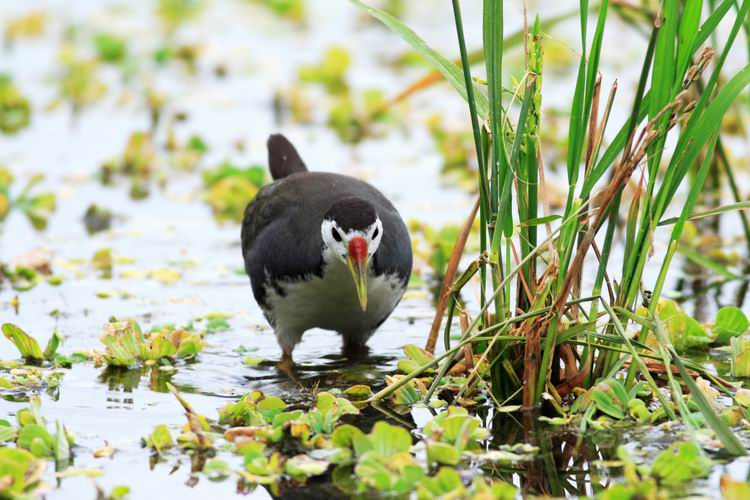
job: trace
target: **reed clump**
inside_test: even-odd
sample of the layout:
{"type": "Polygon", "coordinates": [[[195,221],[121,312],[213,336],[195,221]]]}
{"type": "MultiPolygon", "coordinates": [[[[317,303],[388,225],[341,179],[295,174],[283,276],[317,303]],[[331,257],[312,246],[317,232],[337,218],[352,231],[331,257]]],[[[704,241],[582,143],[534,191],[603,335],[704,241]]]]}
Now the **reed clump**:
{"type": "MultiPolygon", "coordinates": [[[[703,1],[664,0],[658,12],[641,12],[651,31],[627,120],[614,124],[609,115],[617,98],[617,83],[604,90],[599,66],[607,25],[616,6],[607,0],[592,5],[583,0],[577,14],[580,21],[580,55],[568,122],[566,168],[567,192],[563,211],[551,213],[545,190],[545,169],[539,136],[545,125],[541,111],[544,38],[543,21],[538,17],[524,33],[526,68],[515,90],[502,88],[504,45],[518,40],[504,37],[502,0],[483,0],[483,50],[478,54],[467,51],[459,0],[452,1],[461,65],[430,48],[416,33],[389,14],[352,0],[418,50],[468,103],[479,169],[477,207],[466,222],[467,229],[478,215],[480,222],[480,256],[456,279],[468,228],[457,241],[426,350],[433,353],[441,330],[445,353],[430,360],[423,368],[438,368],[424,399],[429,399],[454,361],[468,350],[489,366],[489,388],[494,401],[520,403],[526,410],[542,406],[545,401],[562,408],[583,391],[591,391],[602,380],[617,379],[627,391],[643,382],[670,417],[691,421],[691,413],[685,410],[681,388],[686,386],[704,418],[730,454],[745,454],[745,449],[699,391],[693,376],[705,370],[678,356],[656,310],[686,222],[701,215],[693,212],[721,147],[721,120],[750,82],[750,66],[728,75],[723,66],[747,20],[750,1],[726,0],[704,10],[703,1]],[[457,302],[458,292],[479,274],[480,310],[462,311],[457,302]],[[451,341],[452,320],[458,312],[474,319],[463,330],[460,342],[451,341]],[[666,252],[653,248],[655,232],[668,234],[666,252]],[[666,373],[672,397],[668,400],[654,378],[666,373]],[[649,258],[662,261],[658,276],[644,274],[649,258]],[[623,189],[635,186],[633,197],[624,200],[623,189]],[[474,79],[482,61],[486,79],[474,79]],[[727,33],[719,31],[720,22],[732,26],[727,33]],[[626,332],[634,327],[641,331],[633,338],[626,332]],[[623,240],[615,240],[616,229],[622,228],[623,240]],[[656,344],[645,345],[648,337],[656,339],[656,344]]],[[[421,373],[416,369],[375,396],[376,400],[400,388],[421,373]]],[[[712,215],[747,207],[738,197],[736,203],[715,208],[712,215]]],[[[731,396],[733,391],[714,378],[713,382],[731,396]]],[[[423,81],[409,88],[411,93],[431,83],[423,81]]],[[[478,376],[476,365],[467,382],[478,376]]]]}

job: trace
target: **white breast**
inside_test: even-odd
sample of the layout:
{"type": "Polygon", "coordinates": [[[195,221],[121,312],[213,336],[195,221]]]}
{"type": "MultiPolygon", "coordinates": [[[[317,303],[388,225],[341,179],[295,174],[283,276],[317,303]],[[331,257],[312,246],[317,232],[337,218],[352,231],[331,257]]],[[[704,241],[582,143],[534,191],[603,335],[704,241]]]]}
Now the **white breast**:
{"type": "Polygon", "coordinates": [[[402,283],[396,275],[376,276],[371,267],[368,273],[368,303],[367,310],[363,312],[360,306],[352,277],[345,264],[337,261],[332,261],[325,265],[322,277],[313,276],[305,280],[280,284],[284,293],[280,294],[272,287],[266,287],[267,304],[271,307],[266,312],[273,320],[278,334],[300,335],[308,329],[317,328],[336,331],[348,335],[364,335],[366,340],[372,332],[393,310],[403,294],[402,283]]]}

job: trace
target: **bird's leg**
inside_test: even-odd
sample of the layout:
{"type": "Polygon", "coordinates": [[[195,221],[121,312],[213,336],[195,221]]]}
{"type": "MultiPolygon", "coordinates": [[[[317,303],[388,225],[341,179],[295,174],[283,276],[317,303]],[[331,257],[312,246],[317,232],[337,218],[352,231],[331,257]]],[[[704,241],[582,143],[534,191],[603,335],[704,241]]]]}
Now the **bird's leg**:
{"type": "Polygon", "coordinates": [[[343,332],[341,333],[343,340],[343,353],[346,357],[355,358],[360,358],[364,357],[369,353],[369,349],[366,343],[371,335],[370,333],[363,334],[362,332],[352,333],[343,332]]]}
{"type": "Polygon", "coordinates": [[[294,363],[291,352],[282,351],[282,357],[280,361],[277,366],[277,368],[288,376],[293,378],[293,373],[294,363]]]}
{"type": "Polygon", "coordinates": [[[292,357],[292,353],[295,347],[301,341],[302,332],[296,332],[280,329],[277,328],[274,333],[282,350],[282,357],[277,367],[282,371],[290,375],[294,366],[294,362],[292,357]]]}

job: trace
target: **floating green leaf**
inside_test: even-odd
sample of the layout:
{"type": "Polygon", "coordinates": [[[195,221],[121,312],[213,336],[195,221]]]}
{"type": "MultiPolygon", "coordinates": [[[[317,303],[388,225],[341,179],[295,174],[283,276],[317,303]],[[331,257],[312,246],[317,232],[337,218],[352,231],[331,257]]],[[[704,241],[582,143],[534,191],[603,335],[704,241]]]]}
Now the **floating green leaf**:
{"type": "Polygon", "coordinates": [[[167,426],[163,424],[156,426],[146,440],[146,445],[159,453],[172,447],[176,444],[175,443],[167,426]]]}
{"type": "Polygon", "coordinates": [[[746,316],[741,309],[733,306],[724,306],[717,313],[715,323],[715,329],[716,337],[713,342],[722,345],[727,345],[731,338],[739,336],[746,332],[750,324],[746,316]]]}
{"type": "Polygon", "coordinates": [[[683,483],[690,480],[707,476],[711,470],[712,462],[694,442],[682,442],[673,444],[657,456],[651,468],[652,474],[665,484],[669,484],[674,485],[683,483]]]}
{"type": "Polygon", "coordinates": [[[1,328],[6,338],[8,338],[16,347],[23,358],[28,361],[33,362],[40,362],[44,359],[44,355],[36,339],[30,336],[17,326],[10,323],[4,323],[1,328]]]}

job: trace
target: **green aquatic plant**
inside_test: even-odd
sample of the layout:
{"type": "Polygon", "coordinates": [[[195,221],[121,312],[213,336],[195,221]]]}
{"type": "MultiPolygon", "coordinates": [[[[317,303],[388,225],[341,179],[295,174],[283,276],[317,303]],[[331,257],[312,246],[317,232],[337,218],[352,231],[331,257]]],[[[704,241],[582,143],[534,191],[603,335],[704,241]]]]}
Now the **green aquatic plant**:
{"type": "Polygon", "coordinates": [[[279,16],[292,21],[300,23],[305,20],[306,12],[306,0],[247,0],[253,3],[259,4],[265,7],[279,16]]]}
{"type": "Polygon", "coordinates": [[[43,361],[50,361],[56,358],[58,348],[62,342],[63,338],[59,330],[55,329],[47,344],[44,351],[42,351],[36,339],[29,335],[20,328],[10,323],[4,323],[1,328],[4,336],[14,344],[25,361],[33,363],[40,363],[43,361]]]}
{"type": "Polygon", "coordinates": [[[43,489],[42,477],[46,468],[46,462],[39,459],[25,449],[5,447],[0,447],[0,495],[4,498],[11,498],[36,497],[43,489]]]}
{"type": "MultiPolygon", "coordinates": [[[[672,344],[679,353],[687,352],[690,349],[701,348],[706,346],[713,341],[708,332],[698,321],[684,311],[682,307],[674,301],[666,298],[660,298],[655,308],[656,314],[663,324],[672,344]]],[[[656,345],[655,335],[648,340],[646,344],[656,345]]],[[[645,314],[647,310],[645,307],[638,310],[640,314],[645,314]]]]}
{"type": "Polygon", "coordinates": [[[201,12],[204,6],[203,0],[159,0],[156,2],[157,8],[157,13],[167,33],[171,35],[175,31],[181,26],[197,17],[201,12]]]}
{"type": "Polygon", "coordinates": [[[334,99],[329,111],[327,124],[338,136],[341,141],[354,144],[358,143],[368,137],[376,137],[383,134],[382,126],[393,123],[394,114],[387,105],[387,98],[380,89],[366,89],[357,93],[348,92],[334,99]]]}
{"type": "MultiPolygon", "coordinates": [[[[617,124],[610,117],[617,87],[606,93],[599,72],[611,2],[580,3],[580,58],[571,95],[564,177],[567,182],[560,215],[547,211],[548,198],[543,181],[548,172],[541,161],[540,138],[545,128],[541,111],[544,33],[538,17],[523,36],[527,57],[523,75],[512,75],[519,84],[508,92],[505,88],[503,1],[484,0],[481,22],[486,81],[475,79],[464,35],[464,22],[458,0],[452,2],[461,66],[430,47],[415,32],[388,13],[357,0],[351,0],[417,50],[468,103],[478,174],[479,258],[468,271],[480,278],[479,309],[456,343],[450,334],[456,293],[468,280],[445,279],[441,295],[450,297],[443,335],[446,355],[422,400],[429,401],[467,344],[490,363],[489,385],[496,401],[517,402],[527,409],[545,406],[551,410],[569,403],[574,390],[589,389],[602,379],[621,375],[626,392],[643,380],[669,417],[697,424],[689,411],[676,413],[653,380],[654,363],[643,361],[657,358],[667,375],[674,403],[680,405],[679,382],[669,366],[674,364],[705,420],[731,454],[745,454],[745,448],[701,394],[678,352],[712,342],[705,328],[674,304],[661,301],[663,289],[684,228],[692,217],[709,171],[723,118],[750,82],[750,65],[724,77],[722,70],[750,10],[750,1],[724,0],[705,13],[699,1],[681,7],[678,1],[667,1],[653,16],[650,38],[627,119],[617,124]],[[646,262],[656,250],[654,233],[666,229],[669,242],[657,276],[645,274],[646,262]],[[623,257],[614,263],[615,229],[625,219],[623,257]],[[636,194],[629,200],[623,197],[624,189],[633,183],[636,194]],[[633,314],[640,294],[646,313],[633,314]],[[640,332],[632,341],[628,329],[632,324],[640,332]],[[676,207],[679,217],[666,219],[665,214],[676,207]],[[723,20],[731,26],[727,32],[717,30],[723,20]],[[718,52],[704,46],[709,41],[719,44],[718,52]],[[648,348],[646,339],[656,333],[657,341],[648,348]],[[687,199],[675,200],[684,185],[687,199]],[[612,141],[604,143],[605,131],[612,141]]],[[[418,369],[376,394],[373,399],[386,398],[417,379],[418,369]]],[[[440,331],[443,309],[439,309],[426,348],[432,352],[440,331]]],[[[737,204],[720,207],[714,214],[740,208],[737,204]]]]}
{"type": "Polygon", "coordinates": [[[417,489],[417,499],[426,500],[437,498],[469,498],[473,500],[511,500],[517,497],[518,489],[512,485],[501,481],[495,481],[479,476],[475,476],[469,488],[464,485],[460,473],[451,467],[441,467],[435,477],[424,477],[419,481],[417,489]]]}
{"type": "Polygon", "coordinates": [[[711,472],[712,462],[694,442],[679,442],[672,445],[658,455],[651,466],[651,473],[659,482],[667,485],[684,483],[690,480],[707,476],[711,472]]]}
{"type": "Polygon", "coordinates": [[[739,337],[732,337],[730,340],[731,354],[730,363],[732,376],[745,378],[750,377],[750,337],[746,336],[739,337]]]}
{"type": "Polygon", "coordinates": [[[349,92],[349,85],[347,81],[347,72],[351,64],[351,57],[349,52],[346,48],[339,46],[330,46],[325,52],[320,62],[313,64],[309,64],[301,65],[298,70],[298,77],[301,82],[319,84],[323,86],[330,95],[341,95],[349,92]]]}
{"type": "Polygon", "coordinates": [[[144,439],[144,443],[147,447],[152,448],[155,452],[160,453],[175,446],[174,440],[168,427],[164,424],[160,424],[155,427],[148,437],[144,439]]]}
{"type": "Polygon", "coordinates": [[[224,162],[216,168],[204,172],[203,177],[205,191],[204,198],[211,207],[215,217],[220,221],[230,221],[241,222],[245,208],[254,197],[266,181],[266,169],[260,166],[238,167],[228,162],[224,162]]]}
{"type": "Polygon", "coordinates": [[[47,26],[48,18],[47,14],[40,10],[35,10],[11,19],[5,24],[4,39],[5,47],[11,47],[17,42],[22,39],[30,39],[37,38],[43,35],[47,26]]]}
{"type": "Polygon", "coordinates": [[[465,408],[451,406],[424,425],[422,431],[426,438],[427,454],[428,461],[432,464],[436,463],[444,465],[456,465],[463,459],[461,454],[482,451],[481,442],[487,439],[489,435],[489,430],[481,426],[481,421],[476,417],[470,416],[465,408]]]}
{"type": "Polygon", "coordinates": [[[200,333],[191,332],[181,329],[153,331],[144,334],[138,324],[134,320],[112,321],[106,324],[100,340],[107,348],[101,355],[108,366],[132,368],[140,364],[151,365],[164,362],[172,363],[178,360],[190,360],[197,356],[204,347],[204,342],[200,333]]]}
{"type": "Polygon", "coordinates": [[[46,421],[41,415],[39,398],[32,398],[29,407],[18,411],[16,417],[18,428],[16,435],[16,444],[18,448],[28,450],[36,457],[54,459],[59,469],[66,468],[70,463],[71,455],[71,447],[74,443],[73,438],[67,431],[62,423],[58,420],[55,424],[55,433],[49,433],[46,421]]]}
{"type": "Polygon", "coordinates": [[[477,172],[474,165],[475,155],[472,135],[470,130],[448,128],[441,114],[435,114],[428,119],[427,124],[430,134],[443,160],[441,173],[449,182],[457,184],[468,191],[475,191],[477,184],[477,172]]]}
{"type": "Polygon", "coordinates": [[[727,306],[720,308],[717,312],[713,327],[715,336],[714,343],[721,345],[727,345],[732,338],[740,336],[747,332],[750,326],[750,322],[742,310],[734,306],[727,306]]]}
{"type": "Polygon", "coordinates": [[[107,86],[99,76],[99,62],[95,59],[87,59],[80,57],[72,48],[65,48],[60,55],[60,65],[57,77],[58,91],[58,97],[50,103],[49,107],[54,108],[64,102],[70,103],[73,116],[78,115],[82,110],[103,98],[107,91],[107,86]]]}
{"type": "MultiPolygon", "coordinates": [[[[370,489],[378,492],[403,495],[414,490],[419,480],[425,475],[425,471],[409,451],[412,444],[412,438],[407,430],[383,421],[377,421],[368,435],[350,425],[342,425],[335,430],[332,436],[333,445],[340,448],[352,450],[351,458],[338,465],[342,471],[353,462],[354,465],[353,473],[357,480],[355,489],[361,493],[370,489]]],[[[344,472],[338,472],[342,477],[344,472]]]]}
{"type": "Polygon", "coordinates": [[[15,179],[11,171],[4,166],[0,166],[0,232],[8,216],[15,210],[24,214],[34,228],[39,231],[46,229],[49,217],[54,213],[56,206],[56,198],[54,194],[49,192],[35,193],[36,186],[44,180],[44,175],[33,175],[16,195],[11,192],[15,179]]]}
{"type": "Polygon", "coordinates": [[[99,58],[103,61],[112,64],[120,64],[124,62],[128,55],[128,48],[126,39],[117,35],[110,33],[99,33],[94,38],[94,45],[99,58]]]}
{"type": "Polygon", "coordinates": [[[22,94],[9,75],[0,74],[0,131],[4,134],[14,134],[29,126],[31,119],[31,105],[27,97],[22,94]]]}

